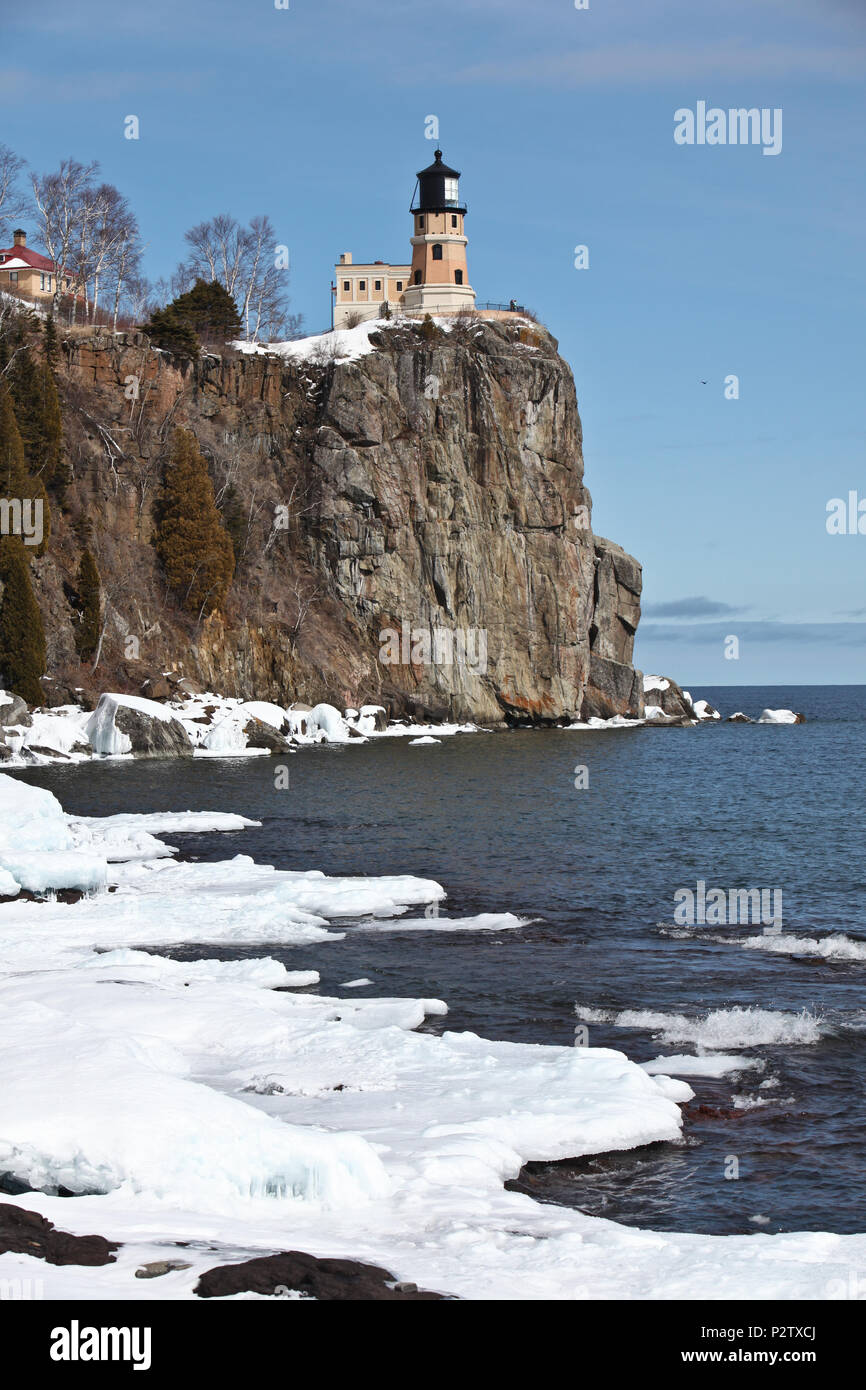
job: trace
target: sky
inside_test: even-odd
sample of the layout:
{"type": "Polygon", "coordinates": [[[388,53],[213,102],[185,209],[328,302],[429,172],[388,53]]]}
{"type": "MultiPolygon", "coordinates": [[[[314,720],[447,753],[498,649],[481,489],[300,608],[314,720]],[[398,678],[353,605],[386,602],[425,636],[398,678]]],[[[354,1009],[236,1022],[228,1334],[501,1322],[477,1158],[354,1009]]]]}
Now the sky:
{"type": "Polygon", "coordinates": [[[242,220],[267,212],[290,253],[293,307],[311,333],[328,327],[334,261],[346,249],[358,260],[408,261],[414,175],[433,158],[429,116],[435,116],[445,160],[462,171],[470,278],[479,300],[519,300],[552,331],[576,378],[594,530],[615,540],[643,562],[644,592],[635,664],[694,684],[866,683],[866,493],[863,227],[866,210],[866,0],[591,0],[579,10],[573,0],[287,0],[158,0],[118,6],[117,0],[0,0],[0,139],[43,173],[67,156],[97,161],[138,212],[150,279],[169,274],[185,253],[184,230],[224,210],[242,220]],[[752,144],[676,143],[677,111],[696,111],[706,108],[782,110],[778,154],[752,144]],[[828,534],[828,503],[853,495],[854,534],[828,534]],[[127,116],[138,116],[139,140],[123,138],[127,116]],[[576,247],[588,248],[588,266],[576,267],[576,247]],[[862,499],[864,535],[855,529],[862,499]]]}

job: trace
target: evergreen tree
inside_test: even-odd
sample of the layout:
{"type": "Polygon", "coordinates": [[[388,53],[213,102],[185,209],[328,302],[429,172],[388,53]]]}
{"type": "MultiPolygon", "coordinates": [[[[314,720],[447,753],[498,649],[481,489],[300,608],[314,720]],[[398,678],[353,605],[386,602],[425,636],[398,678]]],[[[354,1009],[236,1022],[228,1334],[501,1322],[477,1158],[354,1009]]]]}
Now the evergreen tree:
{"type": "Polygon", "coordinates": [[[155,544],[170,588],[187,611],[206,614],[221,606],[230,588],[234,572],[234,553],[231,538],[222,525],[205,459],[201,455],[194,433],[179,429],[175,432],[171,459],[165,470],[159,504],[155,544]]]}
{"type": "Polygon", "coordinates": [[[44,326],[43,352],[45,360],[52,372],[56,371],[58,351],[58,340],[53,315],[49,314],[44,326]]]}
{"type": "Polygon", "coordinates": [[[0,603],[0,673],[6,688],[19,695],[31,705],[42,705],[43,694],[39,679],[44,673],[46,653],[44,628],[39,607],[32,590],[29,569],[23,545],[19,537],[0,537],[0,582],[3,588],[0,603]]]}
{"type": "Polygon", "coordinates": [[[178,296],[164,308],[154,312],[144,330],[157,346],[181,355],[196,355],[200,348],[200,340],[223,343],[239,335],[242,326],[235,302],[219,281],[207,282],[199,279],[190,291],[178,296]]]}
{"type": "Polygon", "coordinates": [[[42,502],[42,538],[38,546],[33,547],[33,552],[38,555],[44,552],[50,528],[50,518],[47,495],[41,479],[34,479],[28,471],[24,444],[18,426],[11,395],[8,390],[0,388],[0,499],[8,502],[19,501],[42,502]]]}
{"type": "Polygon", "coordinates": [[[97,566],[91,550],[87,547],[82,554],[78,571],[77,587],[80,610],[79,620],[75,634],[75,646],[82,661],[92,660],[98,646],[101,627],[101,582],[97,566]]]}
{"type": "Polygon", "coordinates": [[[177,313],[171,304],[165,308],[153,312],[149,321],[143,329],[157,347],[181,356],[197,356],[200,349],[200,344],[197,336],[191,325],[177,313]]]}
{"type": "Polygon", "coordinates": [[[216,340],[224,342],[239,335],[241,322],[234,299],[218,281],[206,282],[199,279],[190,291],[177,297],[170,307],[204,340],[216,340]]]}
{"type": "Polygon", "coordinates": [[[26,348],[16,356],[9,373],[9,378],[17,424],[23,441],[28,469],[31,475],[61,494],[69,480],[67,466],[64,459],[61,410],[53,373],[46,360],[37,361],[26,348]]]}
{"type": "Polygon", "coordinates": [[[230,484],[225,491],[220,508],[223,524],[231,539],[236,563],[240,560],[244,548],[247,531],[247,514],[245,509],[234,485],[230,484]]]}

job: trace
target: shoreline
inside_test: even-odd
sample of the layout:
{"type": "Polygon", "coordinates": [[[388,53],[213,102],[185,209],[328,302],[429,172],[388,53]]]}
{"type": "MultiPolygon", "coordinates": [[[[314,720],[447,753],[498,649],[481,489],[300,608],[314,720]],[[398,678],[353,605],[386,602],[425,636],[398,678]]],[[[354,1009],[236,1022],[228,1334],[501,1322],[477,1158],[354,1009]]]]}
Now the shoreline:
{"type": "MultiPolygon", "coordinates": [[[[325,744],[349,746],[399,736],[417,745],[431,745],[458,734],[511,732],[515,729],[581,731],[703,726],[721,723],[793,724],[806,722],[795,711],[766,709],[756,718],[737,711],[724,719],[706,700],[695,700],[675,687],[673,713],[667,713],[662,693],[655,696],[663,703],[647,704],[643,719],[620,716],[535,724],[530,721],[490,727],[471,722],[415,723],[403,719],[389,720],[384,706],[371,704],[342,711],[324,701],[313,707],[296,703],[287,706],[202,692],[164,702],[120,693],[103,693],[93,710],[77,704],[30,710],[16,697],[0,690],[0,771],[17,771],[34,767],[97,761],[179,756],[214,758],[289,755],[303,748],[325,744]],[[4,723],[4,707],[12,712],[4,723]]],[[[656,676],[644,677],[646,694],[666,691],[674,684],[656,676]]]]}
{"type": "MultiPolygon", "coordinates": [[[[207,1271],[290,1250],[373,1265],[416,1289],[462,1298],[654,1298],[675,1296],[685,1278],[694,1297],[824,1297],[839,1268],[866,1258],[866,1236],[807,1232],[718,1236],[657,1232],[547,1205],[509,1188],[527,1164],[624,1150],[681,1136],[681,1106],[696,1095],[688,1082],[608,1049],[488,1041],[471,1033],[419,1033],[425,1017],[448,1015],[443,999],[320,996],[317,971],[292,972],[266,952],[300,943],[339,952],[347,918],[415,923],[415,930],[442,929],[412,912],[448,899],[440,883],[409,877],[328,878],[323,872],[276,870],[242,855],[214,862],[179,861],[166,841],[185,833],[241,830],[252,822],[219,812],[68,817],[50,792],[0,775],[0,864],[17,855],[33,884],[84,887],[81,901],[7,902],[0,907],[0,982],[5,1024],[4,1073],[13,1079],[0,1104],[0,1173],[16,1176],[20,1190],[1,1199],[79,1237],[97,1232],[120,1247],[112,1264],[56,1267],[19,1252],[0,1255],[0,1275],[44,1280],[48,1298],[192,1298],[207,1271]],[[192,960],[177,960],[159,950],[186,944],[213,948],[192,960]],[[239,961],[218,958],[225,943],[261,949],[239,961]],[[150,1281],[136,1274],[149,1264],[169,1266],[150,1281]]],[[[459,923],[462,930],[507,930],[480,917],[459,923]]]]}

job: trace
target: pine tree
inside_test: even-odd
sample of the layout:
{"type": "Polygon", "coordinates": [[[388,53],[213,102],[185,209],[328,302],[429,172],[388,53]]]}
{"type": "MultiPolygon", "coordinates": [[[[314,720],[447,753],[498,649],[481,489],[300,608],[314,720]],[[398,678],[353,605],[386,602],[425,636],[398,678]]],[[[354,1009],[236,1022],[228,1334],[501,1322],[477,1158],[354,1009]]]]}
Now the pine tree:
{"type": "Polygon", "coordinates": [[[17,355],[8,375],[18,427],[23,441],[28,470],[32,476],[61,494],[69,480],[68,469],[64,459],[61,410],[53,373],[47,361],[36,361],[28,349],[17,355]]]}
{"type": "Polygon", "coordinates": [[[53,315],[49,314],[44,326],[43,352],[45,360],[52,372],[56,370],[58,351],[58,340],[53,315]]]}
{"type": "Polygon", "coordinates": [[[3,587],[0,602],[0,674],[6,688],[19,695],[31,705],[42,705],[43,694],[39,679],[44,673],[46,653],[44,629],[40,610],[31,586],[29,568],[21,540],[17,537],[0,537],[0,581],[3,587]]]}
{"type": "Polygon", "coordinates": [[[224,342],[239,335],[241,323],[234,299],[218,281],[206,282],[199,279],[190,291],[177,297],[170,306],[203,340],[216,340],[224,342]]]}
{"type": "Polygon", "coordinates": [[[169,586],[184,609],[197,614],[207,614],[221,606],[230,588],[234,572],[234,553],[231,539],[222,524],[207,467],[193,433],[178,428],[175,432],[171,459],[165,470],[159,505],[155,543],[169,586]]]}
{"type": "Polygon", "coordinates": [[[197,335],[188,322],[179,316],[170,304],[165,308],[153,312],[149,322],[145,325],[143,330],[157,347],[180,356],[197,356],[200,349],[200,345],[197,335]]]}
{"type": "Polygon", "coordinates": [[[101,618],[101,582],[97,566],[91,550],[87,547],[82,554],[78,569],[77,590],[80,613],[79,621],[75,633],[75,644],[80,658],[84,661],[90,660],[96,651],[99,642],[101,618]]]}
{"type": "MultiPolygon", "coordinates": [[[[36,503],[42,502],[42,538],[37,546],[32,547],[34,554],[38,555],[44,553],[50,529],[50,516],[47,495],[41,479],[34,479],[28,471],[24,443],[19,429],[11,395],[8,390],[0,388],[0,500],[10,503],[14,501],[36,503]]],[[[8,516],[2,519],[8,522],[8,516]]]]}

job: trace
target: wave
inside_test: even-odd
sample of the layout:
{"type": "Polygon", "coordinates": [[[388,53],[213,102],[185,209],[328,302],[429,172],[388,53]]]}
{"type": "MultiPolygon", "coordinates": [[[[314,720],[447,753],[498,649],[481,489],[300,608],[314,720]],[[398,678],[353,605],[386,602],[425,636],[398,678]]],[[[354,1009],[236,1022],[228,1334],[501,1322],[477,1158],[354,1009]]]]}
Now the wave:
{"type": "Polygon", "coordinates": [[[713,1010],[701,1018],[649,1010],[633,1010],[617,1011],[578,1006],[574,1010],[579,1020],[589,1023],[609,1023],[616,1027],[651,1030],[664,1043],[688,1042],[707,1049],[727,1049],[777,1044],[800,1045],[817,1043],[824,1032],[822,1021],[806,1010],[796,1013],[772,1011],[754,1007],[739,1007],[713,1010]]]}
{"type": "Polygon", "coordinates": [[[843,933],[830,933],[822,937],[804,937],[786,934],[771,934],[747,936],[710,934],[705,930],[659,923],[657,927],[659,934],[670,938],[698,940],[709,943],[762,951],[772,954],[812,956],[819,959],[866,963],[866,941],[851,938],[843,933]]]}

